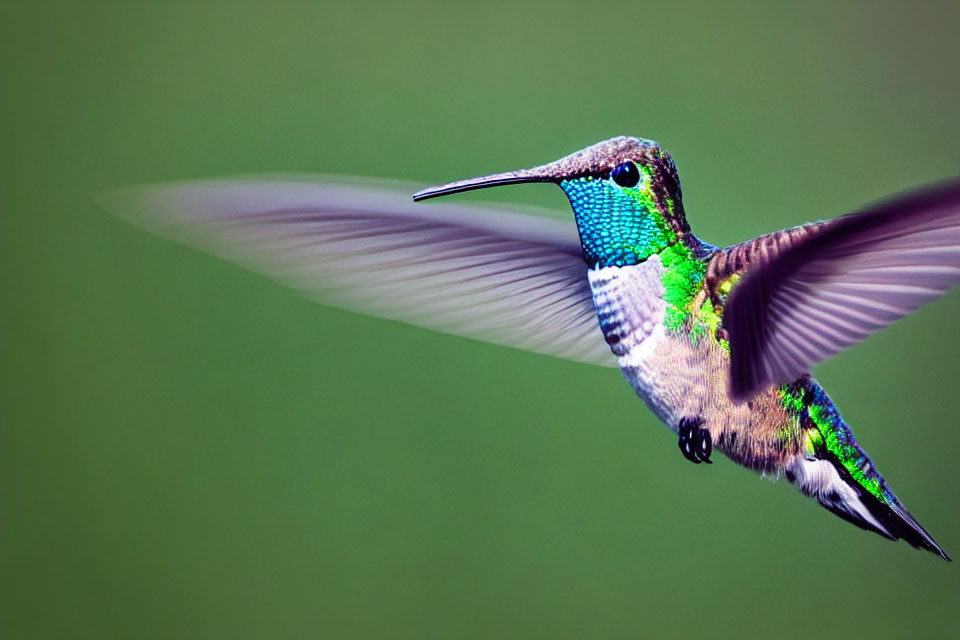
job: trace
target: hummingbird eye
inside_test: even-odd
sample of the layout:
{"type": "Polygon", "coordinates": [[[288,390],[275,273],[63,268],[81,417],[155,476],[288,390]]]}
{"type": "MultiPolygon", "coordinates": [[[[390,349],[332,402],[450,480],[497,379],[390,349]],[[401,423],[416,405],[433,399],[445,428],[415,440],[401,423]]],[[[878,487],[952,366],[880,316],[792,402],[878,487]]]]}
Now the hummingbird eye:
{"type": "Polygon", "coordinates": [[[640,177],[639,171],[635,163],[631,161],[627,161],[616,166],[611,172],[611,177],[616,184],[622,187],[634,187],[639,183],[640,177]]]}

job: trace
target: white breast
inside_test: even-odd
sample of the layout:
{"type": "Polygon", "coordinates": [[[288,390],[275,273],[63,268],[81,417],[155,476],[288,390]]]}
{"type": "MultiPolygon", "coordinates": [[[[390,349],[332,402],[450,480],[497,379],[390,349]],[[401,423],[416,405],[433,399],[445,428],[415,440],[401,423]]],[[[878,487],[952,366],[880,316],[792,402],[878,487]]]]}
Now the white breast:
{"type": "Polygon", "coordinates": [[[635,365],[648,356],[657,340],[663,336],[665,309],[662,279],[664,268],[658,255],[654,255],[640,265],[620,267],[607,267],[589,270],[588,277],[600,327],[613,353],[618,357],[621,366],[635,365]]]}
{"type": "Polygon", "coordinates": [[[591,269],[588,275],[600,327],[612,351],[617,357],[623,375],[652,411],[668,425],[672,425],[680,409],[673,398],[675,389],[665,389],[660,359],[666,339],[664,323],[666,305],[663,298],[662,276],[665,270],[659,257],[654,255],[640,265],[591,269]]]}

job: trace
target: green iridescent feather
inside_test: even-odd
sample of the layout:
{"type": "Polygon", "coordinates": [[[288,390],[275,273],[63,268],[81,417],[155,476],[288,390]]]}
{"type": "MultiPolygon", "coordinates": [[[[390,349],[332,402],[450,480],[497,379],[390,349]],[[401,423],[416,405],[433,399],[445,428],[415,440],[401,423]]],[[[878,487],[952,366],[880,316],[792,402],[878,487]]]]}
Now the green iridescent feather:
{"type": "Polygon", "coordinates": [[[850,429],[842,419],[838,410],[819,385],[807,377],[798,382],[780,387],[781,401],[786,409],[800,419],[803,428],[815,430],[809,438],[814,454],[821,453],[818,449],[822,448],[847,471],[850,475],[861,487],[882,501],[893,504],[898,501],[886,485],[882,478],[875,470],[872,462],[856,442],[850,429]]]}

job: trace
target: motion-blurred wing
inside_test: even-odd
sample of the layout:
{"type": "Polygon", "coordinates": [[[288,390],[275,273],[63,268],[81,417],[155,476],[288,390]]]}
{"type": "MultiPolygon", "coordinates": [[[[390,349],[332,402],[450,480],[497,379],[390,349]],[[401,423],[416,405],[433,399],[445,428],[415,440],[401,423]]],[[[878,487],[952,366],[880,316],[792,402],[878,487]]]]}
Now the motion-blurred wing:
{"type": "Polygon", "coordinates": [[[612,366],[616,364],[598,328],[575,225],[541,217],[447,204],[414,204],[408,190],[385,188],[383,184],[302,179],[243,179],[191,182],[129,188],[104,194],[100,200],[110,211],[141,226],[275,278],[319,302],[463,336],[593,364],[612,366]]]}
{"type": "Polygon", "coordinates": [[[896,198],[877,207],[828,222],[770,236],[781,239],[767,244],[762,237],[753,243],[766,247],[731,293],[723,318],[731,346],[731,395],[742,401],[771,384],[789,382],[816,364],[940,296],[960,279],[960,181],[954,181],[896,198]]]}

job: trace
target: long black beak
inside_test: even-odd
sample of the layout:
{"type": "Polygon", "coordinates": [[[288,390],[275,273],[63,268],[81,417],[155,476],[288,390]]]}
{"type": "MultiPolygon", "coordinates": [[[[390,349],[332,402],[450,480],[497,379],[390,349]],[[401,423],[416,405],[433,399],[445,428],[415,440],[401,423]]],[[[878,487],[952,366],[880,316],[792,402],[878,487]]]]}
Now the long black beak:
{"type": "Polygon", "coordinates": [[[484,188],[506,185],[541,182],[556,182],[558,177],[550,174],[547,169],[551,165],[540,167],[496,174],[452,182],[424,189],[413,195],[413,200],[417,201],[484,188]]]}
{"type": "Polygon", "coordinates": [[[595,144],[550,163],[528,169],[524,169],[463,180],[423,189],[412,196],[416,201],[483,188],[513,184],[544,182],[560,183],[565,179],[579,175],[586,175],[608,169],[617,163],[619,158],[630,157],[631,153],[635,154],[646,145],[653,144],[648,141],[622,136],[595,144]]]}

